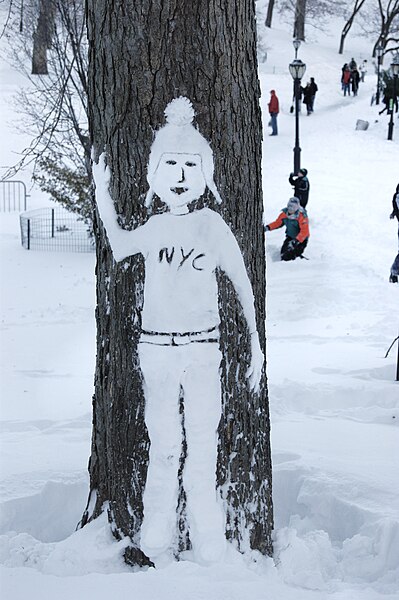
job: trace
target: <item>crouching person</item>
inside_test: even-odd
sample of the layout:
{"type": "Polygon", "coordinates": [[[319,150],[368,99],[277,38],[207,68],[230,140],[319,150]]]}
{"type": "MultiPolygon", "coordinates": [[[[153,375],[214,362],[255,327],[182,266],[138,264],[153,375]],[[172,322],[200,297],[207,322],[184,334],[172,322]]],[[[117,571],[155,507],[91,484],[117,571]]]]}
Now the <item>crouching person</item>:
{"type": "Polygon", "coordinates": [[[294,260],[298,257],[301,257],[303,252],[307,245],[309,237],[309,227],[307,214],[305,209],[301,206],[298,197],[291,197],[288,203],[287,207],[283,208],[277,219],[265,226],[265,230],[269,231],[286,226],[286,236],[280,252],[281,256],[281,260],[286,261],[294,260]]]}

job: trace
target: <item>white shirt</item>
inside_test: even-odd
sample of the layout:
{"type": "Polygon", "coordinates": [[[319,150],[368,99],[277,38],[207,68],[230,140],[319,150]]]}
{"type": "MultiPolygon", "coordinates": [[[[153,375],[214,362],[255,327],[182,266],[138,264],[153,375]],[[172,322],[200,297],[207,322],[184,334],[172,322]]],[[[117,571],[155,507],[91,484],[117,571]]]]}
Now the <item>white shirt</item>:
{"type": "MultiPolygon", "coordinates": [[[[142,326],[143,330],[171,333],[199,332],[219,324],[218,295],[216,272],[218,267],[224,271],[231,280],[239,296],[251,333],[256,330],[253,293],[246,271],[243,259],[235,237],[221,216],[213,210],[206,208],[188,214],[176,215],[169,213],[153,216],[143,225],[130,232],[121,229],[121,236],[116,255],[118,262],[128,256],[139,252],[143,254],[145,261],[145,273],[144,300],[142,314],[142,326]]],[[[115,239],[111,243],[115,253],[115,239]]]]}

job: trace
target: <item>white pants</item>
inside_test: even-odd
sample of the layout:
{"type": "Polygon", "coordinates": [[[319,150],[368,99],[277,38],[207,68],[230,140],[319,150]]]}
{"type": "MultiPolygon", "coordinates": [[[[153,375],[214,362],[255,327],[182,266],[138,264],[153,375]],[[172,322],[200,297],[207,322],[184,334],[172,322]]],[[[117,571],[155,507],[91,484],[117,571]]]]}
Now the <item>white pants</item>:
{"type": "Polygon", "coordinates": [[[187,497],[187,517],[194,554],[200,561],[211,562],[219,559],[224,550],[225,542],[225,519],[216,489],[217,429],[221,415],[221,394],[219,369],[221,354],[217,343],[192,343],[181,346],[160,346],[140,342],[139,347],[140,366],[143,374],[146,405],[145,410],[145,420],[151,442],[146,486],[144,492],[144,517],[141,533],[141,548],[151,558],[155,558],[172,547],[177,536],[178,470],[182,447],[182,423],[179,411],[179,399],[181,386],[184,394],[184,420],[187,444],[187,455],[183,475],[183,482],[187,497]]]}

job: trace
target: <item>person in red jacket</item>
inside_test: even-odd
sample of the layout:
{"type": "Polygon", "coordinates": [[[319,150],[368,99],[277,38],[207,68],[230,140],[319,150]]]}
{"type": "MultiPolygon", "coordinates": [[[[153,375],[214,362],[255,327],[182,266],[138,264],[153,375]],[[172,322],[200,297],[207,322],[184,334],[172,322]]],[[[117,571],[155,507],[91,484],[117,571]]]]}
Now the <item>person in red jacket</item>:
{"type": "Polygon", "coordinates": [[[341,80],[342,84],[342,87],[344,94],[345,97],[348,92],[349,97],[350,95],[350,85],[352,81],[352,75],[350,70],[348,66],[345,67],[343,71],[341,80]]]}
{"type": "Polygon", "coordinates": [[[278,135],[277,122],[277,117],[279,113],[279,101],[274,89],[270,91],[271,96],[269,101],[268,106],[270,117],[270,125],[272,128],[272,132],[270,135],[274,136],[278,135]]]}
{"type": "Polygon", "coordinates": [[[309,236],[309,227],[307,214],[305,209],[301,206],[298,197],[291,197],[288,203],[287,207],[283,208],[276,220],[265,226],[265,230],[269,231],[286,226],[286,236],[280,252],[281,260],[286,261],[294,260],[298,257],[301,257],[303,252],[307,245],[309,236]]]}

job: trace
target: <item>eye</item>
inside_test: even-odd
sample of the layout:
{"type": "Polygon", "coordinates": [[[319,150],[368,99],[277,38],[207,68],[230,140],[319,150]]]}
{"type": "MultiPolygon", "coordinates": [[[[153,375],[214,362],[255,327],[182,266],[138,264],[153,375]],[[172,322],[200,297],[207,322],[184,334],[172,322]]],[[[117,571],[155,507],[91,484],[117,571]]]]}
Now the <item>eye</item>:
{"type": "Polygon", "coordinates": [[[196,165],[196,163],[194,162],[188,161],[184,164],[188,167],[195,167],[196,165]]]}
{"type": "Polygon", "coordinates": [[[167,159],[166,164],[171,165],[175,165],[177,164],[176,161],[172,160],[168,160],[167,159]]]}

